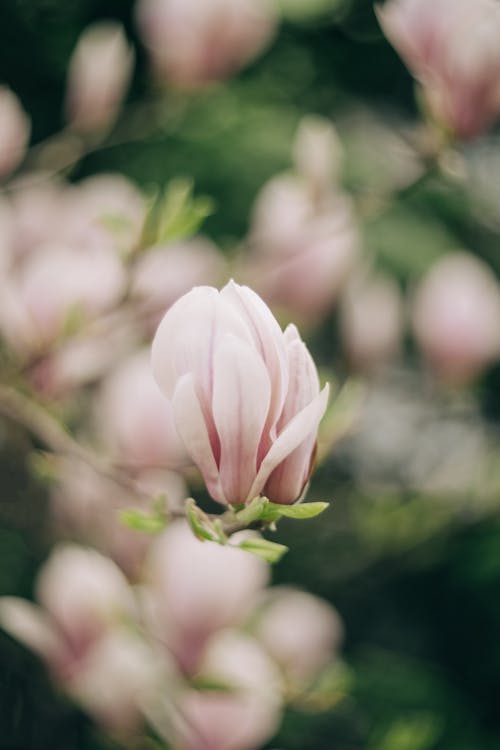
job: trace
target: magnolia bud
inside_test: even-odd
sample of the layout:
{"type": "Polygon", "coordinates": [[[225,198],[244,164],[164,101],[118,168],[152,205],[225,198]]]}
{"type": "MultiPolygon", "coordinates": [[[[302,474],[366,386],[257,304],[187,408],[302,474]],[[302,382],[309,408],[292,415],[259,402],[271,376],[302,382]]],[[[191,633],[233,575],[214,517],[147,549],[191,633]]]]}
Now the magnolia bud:
{"type": "Polygon", "coordinates": [[[24,156],[30,133],[30,122],[16,95],[7,86],[0,86],[0,178],[4,177],[14,170],[24,156]]]}

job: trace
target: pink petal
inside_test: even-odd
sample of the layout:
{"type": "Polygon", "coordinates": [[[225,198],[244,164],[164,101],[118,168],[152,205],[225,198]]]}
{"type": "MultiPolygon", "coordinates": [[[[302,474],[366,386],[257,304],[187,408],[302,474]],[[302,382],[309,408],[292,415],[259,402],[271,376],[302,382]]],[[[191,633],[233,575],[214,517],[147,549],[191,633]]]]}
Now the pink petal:
{"type": "Polygon", "coordinates": [[[293,418],[283,430],[278,437],[263,460],[249,494],[249,499],[258,495],[262,490],[272,471],[288,456],[310,435],[316,431],[327,406],[330,385],[326,384],[322,391],[303,409],[297,414],[293,418]]]}
{"type": "Polygon", "coordinates": [[[220,440],[221,449],[219,469],[220,477],[226,498],[233,504],[244,503],[257,471],[257,454],[268,413],[271,395],[271,386],[268,372],[259,353],[236,337],[227,335],[215,350],[214,366],[213,418],[220,440]]]}
{"type": "Polygon", "coordinates": [[[10,634],[48,661],[53,661],[58,653],[64,646],[53,627],[41,608],[21,599],[14,597],[2,597],[0,601],[0,625],[10,634]]]}
{"type": "Polygon", "coordinates": [[[219,473],[212,446],[214,442],[218,442],[218,436],[209,433],[196,392],[193,375],[189,373],[181,377],[175,390],[172,403],[177,430],[190,456],[202,474],[210,494],[214,499],[223,504],[227,504],[220,480],[219,473]]]}

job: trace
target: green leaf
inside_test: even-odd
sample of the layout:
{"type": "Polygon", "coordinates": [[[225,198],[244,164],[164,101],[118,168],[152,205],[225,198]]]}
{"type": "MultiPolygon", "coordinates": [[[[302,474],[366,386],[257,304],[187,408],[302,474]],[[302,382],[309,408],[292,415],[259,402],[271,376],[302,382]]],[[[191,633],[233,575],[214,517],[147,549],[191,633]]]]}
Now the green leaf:
{"type": "Polygon", "coordinates": [[[240,542],[238,547],[247,551],[272,564],[278,562],[288,550],[287,546],[257,537],[253,537],[240,542]]]}
{"type": "Polygon", "coordinates": [[[131,509],[120,511],[120,518],[123,523],[130,528],[139,531],[150,534],[155,534],[159,533],[165,529],[167,522],[166,518],[156,514],[149,514],[139,510],[131,509]]]}
{"type": "Polygon", "coordinates": [[[222,541],[219,529],[215,528],[213,524],[206,514],[198,507],[194,499],[190,498],[186,502],[185,506],[187,519],[193,532],[198,539],[222,543],[222,541]]]}
{"type": "Polygon", "coordinates": [[[261,496],[257,496],[244,508],[235,514],[238,521],[247,527],[252,523],[262,518],[266,509],[270,504],[268,498],[261,496]]]}
{"type": "Polygon", "coordinates": [[[270,509],[282,516],[300,520],[313,518],[319,515],[329,507],[329,503],[325,502],[311,502],[307,503],[301,503],[294,505],[280,505],[272,503],[269,503],[270,509]]]}

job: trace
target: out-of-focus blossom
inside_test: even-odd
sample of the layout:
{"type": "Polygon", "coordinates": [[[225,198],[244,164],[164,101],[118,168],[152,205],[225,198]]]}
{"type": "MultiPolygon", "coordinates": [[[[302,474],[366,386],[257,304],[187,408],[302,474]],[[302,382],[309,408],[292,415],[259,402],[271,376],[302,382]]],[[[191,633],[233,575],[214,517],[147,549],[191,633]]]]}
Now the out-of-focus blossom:
{"type": "Polygon", "coordinates": [[[372,277],[360,276],[349,283],[343,296],[341,307],[341,331],[344,347],[352,366],[363,371],[371,371],[387,363],[396,353],[400,347],[404,318],[403,306],[399,286],[388,276],[378,273],[372,277]]]}
{"type": "Polygon", "coordinates": [[[187,489],[181,476],[174,472],[162,471],[142,471],[140,475],[134,477],[134,483],[142,494],[141,498],[131,489],[120,486],[114,481],[102,476],[80,461],[59,459],[55,465],[56,481],[51,491],[51,511],[59,533],[82,542],[89,543],[108,555],[134,580],[140,573],[144,559],[151,542],[151,536],[127,527],[120,517],[120,511],[132,509],[151,512],[154,498],[165,497],[165,510],[178,511],[187,497],[187,489]]]}
{"type": "Polygon", "coordinates": [[[268,569],[265,563],[247,552],[231,547],[205,543],[198,540],[184,522],[179,521],[170,525],[164,534],[155,543],[149,563],[150,584],[145,594],[151,626],[155,636],[174,654],[183,670],[191,674],[197,669],[208,640],[220,629],[241,624],[255,605],[259,594],[268,581],[268,569]]]}
{"type": "Polygon", "coordinates": [[[315,196],[316,187],[297,177],[284,175],[274,178],[266,184],[259,194],[254,208],[250,240],[251,250],[248,259],[248,277],[267,302],[310,324],[317,323],[333,306],[358,256],[358,236],[350,201],[345,195],[334,193],[324,196],[318,201],[315,196]]]}
{"type": "Polygon", "coordinates": [[[122,619],[132,617],[134,610],[134,603],[131,591],[122,573],[112,562],[95,551],[66,544],[56,549],[39,574],[36,590],[36,596],[40,607],[13,597],[3,597],[0,601],[0,622],[5,629],[40,655],[46,662],[56,678],[67,685],[78,678],[78,674],[91,648],[122,619]]]}
{"type": "Polygon", "coordinates": [[[152,357],[153,371],[160,387],[172,403],[176,427],[192,460],[200,470],[211,496],[222,504],[245,504],[263,492],[274,502],[293,504],[300,496],[310,476],[318,425],[327,405],[328,385],[321,392],[315,366],[295,327],[291,324],[283,333],[269,309],[251,289],[230,282],[220,292],[210,287],[197,287],[177,301],[164,317],[153,342],[152,357]]]}
{"type": "Polygon", "coordinates": [[[202,663],[197,676],[221,685],[221,690],[187,690],[178,700],[185,722],[179,730],[179,746],[184,750],[257,750],[276,732],[281,716],[281,704],[279,688],[279,676],[274,665],[253,639],[240,633],[225,631],[216,636],[211,642],[202,663]]]}
{"type": "Polygon", "coordinates": [[[473,256],[463,253],[455,253],[445,257],[433,266],[416,291],[412,313],[413,327],[418,342],[430,364],[440,378],[455,384],[465,383],[476,377],[500,355],[500,291],[495,277],[485,264],[473,256]]]}
{"type": "Polygon", "coordinates": [[[177,86],[189,88],[203,86],[226,78],[249,62],[263,50],[272,38],[275,28],[275,17],[269,0],[166,0],[140,0],[137,9],[138,24],[143,40],[151,55],[153,66],[158,76],[177,86]]]}
{"type": "Polygon", "coordinates": [[[10,269],[9,275],[4,277],[0,305],[0,329],[14,351],[26,358],[42,353],[64,334],[66,328],[81,321],[87,321],[109,309],[118,299],[124,288],[125,276],[123,268],[115,252],[108,247],[89,247],[78,251],[64,244],[49,244],[38,248],[10,269]]]}
{"type": "Polygon", "coordinates": [[[115,461],[136,470],[154,467],[178,468],[190,462],[175,427],[170,403],[161,392],[153,377],[151,369],[149,350],[143,350],[130,357],[115,368],[106,378],[102,384],[95,408],[97,428],[115,461]]]}
{"type": "Polygon", "coordinates": [[[264,608],[256,626],[256,635],[274,661],[279,664],[287,678],[302,684],[312,681],[317,675],[335,656],[343,634],[342,624],[336,611],[326,602],[306,592],[285,587],[270,588],[264,608]]]}
{"type": "Polygon", "coordinates": [[[398,51],[413,74],[421,85],[427,106],[436,121],[461,139],[474,138],[490,127],[500,114],[500,8],[496,0],[389,0],[378,12],[380,22],[385,34],[398,51]]]}
{"type": "Polygon", "coordinates": [[[100,130],[111,125],[116,118],[131,76],[134,58],[133,50],[128,44],[121,25],[113,22],[101,22],[87,28],[81,36],[71,58],[68,74],[66,102],[66,112],[69,120],[75,128],[84,131],[100,130]]]}
{"type": "Polygon", "coordinates": [[[143,724],[142,715],[143,707],[154,700],[157,693],[171,687],[162,683],[162,674],[161,667],[154,652],[135,634],[123,627],[117,627],[104,635],[91,650],[77,678],[71,686],[71,695],[98,723],[119,737],[130,739],[131,734],[137,732],[143,724]]]}
{"type": "Polygon", "coordinates": [[[197,237],[190,240],[160,247],[155,247],[141,255],[136,265],[132,285],[132,294],[147,318],[147,322],[154,330],[169,307],[194,286],[206,284],[215,285],[224,278],[224,264],[223,257],[214,244],[204,237],[197,237]]]}
{"type": "Polygon", "coordinates": [[[14,170],[24,156],[30,134],[30,122],[16,95],[7,86],[0,86],[0,178],[4,177],[14,170]]]}

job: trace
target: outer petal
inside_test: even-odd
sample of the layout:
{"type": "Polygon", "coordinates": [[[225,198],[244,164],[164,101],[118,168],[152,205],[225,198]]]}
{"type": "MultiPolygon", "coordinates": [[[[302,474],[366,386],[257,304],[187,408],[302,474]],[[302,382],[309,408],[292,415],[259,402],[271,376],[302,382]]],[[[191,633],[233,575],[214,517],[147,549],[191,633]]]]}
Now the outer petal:
{"type": "Polygon", "coordinates": [[[214,365],[213,418],[220,440],[221,450],[219,468],[219,473],[225,496],[231,504],[244,503],[257,472],[257,455],[268,413],[271,395],[271,386],[268,373],[260,354],[251,347],[233,336],[227,336],[215,350],[214,365]]]}
{"type": "MultiPolygon", "coordinates": [[[[271,383],[271,400],[266,428],[266,432],[271,432],[271,439],[275,437],[275,426],[282,409],[288,386],[288,373],[286,349],[282,331],[272,313],[268,307],[259,296],[248,287],[237,285],[231,280],[221,292],[221,297],[228,300],[238,311],[249,327],[254,341],[268,369],[271,383]]],[[[263,446],[264,454],[270,445],[263,446]]]]}
{"type": "Polygon", "coordinates": [[[210,495],[220,503],[227,504],[220,480],[218,468],[214,454],[213,445],[216,441],[218,450],[218,435],[210,435],[204,419],[202,409],[195,390],[194,378],[192,374],[185,374],[179,381],[173,397],[173,408],[175,421],[178,432],[185,445],[187,451],[202,474],[210,495]]]}
{"type": "MultiPolygon", "coordinates": [[[[279,423],[280,431],[284,428],[294,416],[317,396],[319,391],[319,381],[314,363],[306,347],[299,337],[294,327],[289,327],[286,332],[287,337],[290,341],[288,348],[290,372],[290,384],[282,414],[279,423]]],[[[311,458],[316,441],[316,430],[310,432],[303,442],[276,467],[266,483],[264,490],[266,495],[274,502],[291,503],[298,499],[309,477],[311,464],[311,458]]]]}
{"type": "Polygon", "coordinates": [[[52,625],[40,607],[15,597],[3,597],[0,601],[0,625],[10,634],[48,661],[53,662],[63,645],[52,625]]]}
{"type": "Polygon", "coordinates": [[[278,465],[282,461],[294,451],[307,437],[316,432],[320,421],[327,407],[329,391],[329,386],[327,383],[319,395],[294,417],[287,425],[280,434],[261,463],[259,470],[248,497],[253,498],[261,492],[270,475],[278,465]]]}

